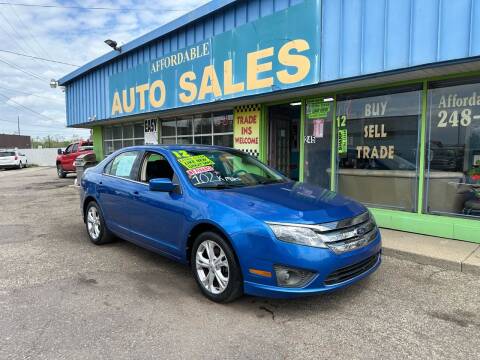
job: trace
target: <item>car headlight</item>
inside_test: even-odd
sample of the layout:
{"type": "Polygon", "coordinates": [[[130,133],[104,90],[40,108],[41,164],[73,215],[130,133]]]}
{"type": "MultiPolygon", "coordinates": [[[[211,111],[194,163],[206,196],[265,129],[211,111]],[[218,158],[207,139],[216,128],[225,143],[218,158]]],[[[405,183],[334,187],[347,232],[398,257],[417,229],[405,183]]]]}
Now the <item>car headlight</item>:
{"type": "Polygon", "coordinates": [[[298,226],[286,225],[271,223],[267,223],[267,224],[279,240],[286,242],[315,247],[323,248],[327,248],[327,245],[323,241],[320,235],[310,228],[306,227],[298,226]]]}

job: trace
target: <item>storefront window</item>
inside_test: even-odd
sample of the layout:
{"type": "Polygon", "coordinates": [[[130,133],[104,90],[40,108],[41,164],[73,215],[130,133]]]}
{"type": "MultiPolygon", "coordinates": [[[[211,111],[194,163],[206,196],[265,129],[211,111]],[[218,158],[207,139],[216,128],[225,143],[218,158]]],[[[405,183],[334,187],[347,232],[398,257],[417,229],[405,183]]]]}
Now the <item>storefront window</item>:
{"type": "Polygon", "coordinates": [[[183,117],[175,119],[169,119],[161,122],[161,144],[193,144],[233,146],[233,113],[229,110],[228,112],[199,114],[192,117],[183,117]]]}
{"type": "Polygon", "coordinates": [[[369,206],[387,208],[414,212],[416,210],[418,181],[418,155],[421,106],[421,91],[409,88],[392,91],[349,96],[338,99],[335,119],[338,130],[338,142],[337,147],[339,159],[337,175],[338,192],[360,201],[369,206]]]}
{"type": "Polygon", "coordinates": [[[480,217],[480,79],[476,79],[476,82],[465,83],[454,82],[432,83],[428,93],[428,130],[427,175],[426,212],[430,213],[458,215],[480,217]]]}
{"type": "Polygon", "coordinates": [[[189,137],[178,137],[177,140],[177,144],[192,144],[192,138],[191,136],[189,137]]]}
{"type": "Polygon", "coordinates": [[[132,125],[127,125],[123,127],[123,136],[124,138],[133,139],[134,137],[134,126],[132,125]]]}
{"type": "Polygon", "coordinates": [[[185,117],[187,118],[182,118],[178,119],[176,124],[177,128],[177,136],[192,135],[192,118],[190,117],[185,117]]]}
{"type": "Polygon", "coordinates": [[[162,136],[166,137],[167,136],[176,136],[176,121],[174,120],[169,120],[165,121],[162,121],[161,124],[161,130],[162,136]]]}
{"type": "Polygon", "coordinates": [[[144,141],[144,126],[143,121],[142,123],[108,126],[104,127],[103,132],[104,145],[103,149],[104,151],[104,155],[108,155],[115,151],[124,147],[136,145],[143,145],[144,141]]]}
{"type": "MultiPolygon", "coordinates": [[[[142,139],[142,143],[143,145],[144,133],[144,124],[143,122],[141,123],[136,123],[134,126],[134,138],[137,139],[142,139]]],[[[137,142],[136,145],[138,145],[137,142]]]]}
{"type": "Polygon", "coordinates": [[[210,145],[212,145],[212,139],[210,135],[206,135],[208,136],[196,136],[194,139],[195,144],[210,145]]]}
{"type": "Polygon", "coordinates": [[[233,137],[230,135],[215,135],[214,138],[214,145],[229,147],[233,147],[233,137]]]}
{"type": "Polygon", "coordinates": [[[211,126],[212,119],[210,115],[211,114],[199,114],[201,115],[196,115],[194,119],[194,130],[195,134],[207,134],[211,133],[211,126]]]}
{"type": "Polygon", "coordinates": [[[213,115],[213,132],[216,133],[226,133],[233,132],[233,114],[229,112],[227,113],[217,113],[213,115]]]}
{"type": "Polygon", "coordinates": [[[176,143],[176,139],[174,138],[163,138],[161,142],[162,144],[167,145],[172,145],[176,143]]]}

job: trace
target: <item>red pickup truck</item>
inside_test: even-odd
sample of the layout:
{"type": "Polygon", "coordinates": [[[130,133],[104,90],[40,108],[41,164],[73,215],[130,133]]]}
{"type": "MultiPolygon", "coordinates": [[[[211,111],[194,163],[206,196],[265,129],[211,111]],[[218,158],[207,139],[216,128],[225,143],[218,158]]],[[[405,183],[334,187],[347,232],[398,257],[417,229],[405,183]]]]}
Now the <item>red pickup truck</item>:
{"type": "Polygon", "coordinates": [[[75,159],[79,156],[84,154],[93,153],[93,141],[88,141],[80,140],[80,141],[69,144],[65,150],[58,149],[58,155],[56,161],[57,173],[59,178],[65,178],[67,173],[71,173],[76,172],[75,163],[75,159]]]}

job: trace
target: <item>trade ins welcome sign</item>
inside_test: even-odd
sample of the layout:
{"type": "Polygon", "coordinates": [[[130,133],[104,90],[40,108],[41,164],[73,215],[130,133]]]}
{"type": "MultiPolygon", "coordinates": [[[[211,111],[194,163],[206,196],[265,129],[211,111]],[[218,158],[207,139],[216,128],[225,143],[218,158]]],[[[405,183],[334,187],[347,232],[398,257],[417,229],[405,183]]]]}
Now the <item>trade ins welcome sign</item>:
{"type": "Polygon", "coordinates": [[[320,0],[305,0],[303,3],[296,5],[210,38],[204,41],[170,53],[162,57],[109,77],[110,117],[122,116],[168,109],[263,93],[312,84],[319,83],[320,12],[320,0]]]}

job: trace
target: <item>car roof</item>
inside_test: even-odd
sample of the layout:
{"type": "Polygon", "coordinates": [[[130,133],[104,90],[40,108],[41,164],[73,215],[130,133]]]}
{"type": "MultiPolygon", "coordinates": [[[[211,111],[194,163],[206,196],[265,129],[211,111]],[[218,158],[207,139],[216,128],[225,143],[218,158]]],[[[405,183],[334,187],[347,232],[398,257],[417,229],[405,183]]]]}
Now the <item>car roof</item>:
{"type": "Polygon", "coordinates": [[[121,149],[123,150],[127,149],[132,150],[136,149],[137,150],[159,150],[161,149],[169,151],[184,150],[234,150],[238,151],[239,150],[228,147],[213,145],[180,145],[176,144],[174,145],[140,145],[123,148],[121,149]]]}

